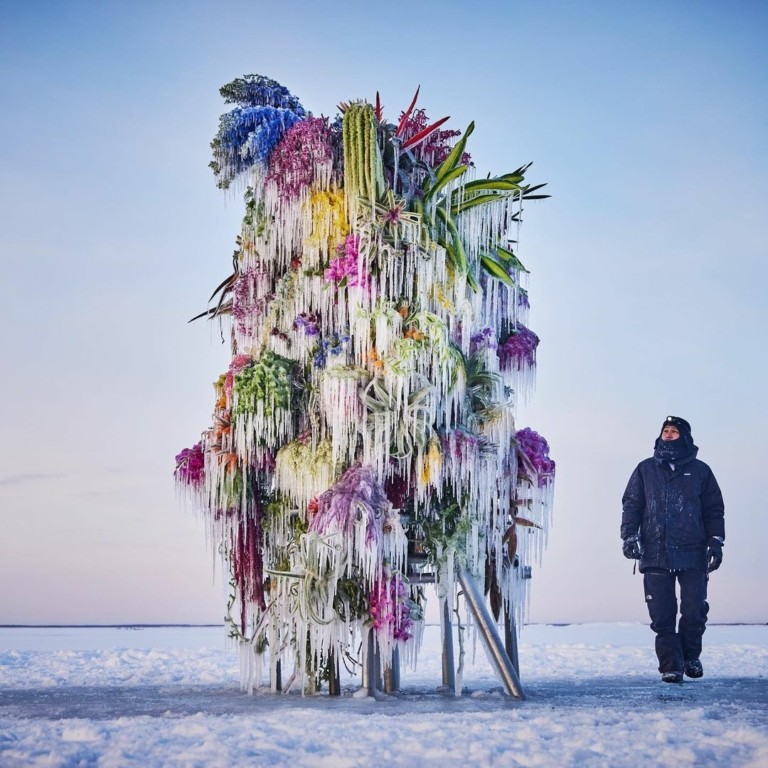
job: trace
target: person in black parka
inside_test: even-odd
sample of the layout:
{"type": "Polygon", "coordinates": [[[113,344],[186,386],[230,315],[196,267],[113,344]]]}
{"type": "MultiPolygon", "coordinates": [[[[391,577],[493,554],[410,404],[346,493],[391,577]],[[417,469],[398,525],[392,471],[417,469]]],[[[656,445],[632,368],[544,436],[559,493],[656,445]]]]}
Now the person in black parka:
{"type": "Polygon", "coordinates": [[[699,449],[693,443],[690,424],[680,417],[668,416],[655,443],[653,457],[642,461],[632,473],[624,494],[621,533],[624,556],[639,561],[652,630],[656,633],[656,650],[663,681],[678,683],[683,681],[683,675],[698,679],[704,674],[700,656],[708,611],[707,594],[708,573],[720,567],[725,534],[723,497],[710,467],[696,458],[699,449]],[[678,626],[676,584],[680,584],[680,618],[678,626]]]}

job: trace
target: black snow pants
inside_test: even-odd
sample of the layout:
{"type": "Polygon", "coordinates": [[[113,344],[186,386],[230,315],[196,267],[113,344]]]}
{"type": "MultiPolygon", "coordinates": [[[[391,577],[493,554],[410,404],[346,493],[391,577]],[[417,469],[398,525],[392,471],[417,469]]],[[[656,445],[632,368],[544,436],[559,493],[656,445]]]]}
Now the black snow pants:
{"type": "Polygon", "coordinates": [[[703,569],[673,571],[662,569],[647,569],[644,574],[645,597],[651,621],[651,628],[656,634],[655,646],[661,672],[683,672],[685,662],[699,658],[702,647],[702,636],[704,632],[709,608],[707,601],[707,572],[703,569]],[[678,604],[676,593],[676,581],[680,586],[680,614],[679,627],[677,622],[678,604]]]}

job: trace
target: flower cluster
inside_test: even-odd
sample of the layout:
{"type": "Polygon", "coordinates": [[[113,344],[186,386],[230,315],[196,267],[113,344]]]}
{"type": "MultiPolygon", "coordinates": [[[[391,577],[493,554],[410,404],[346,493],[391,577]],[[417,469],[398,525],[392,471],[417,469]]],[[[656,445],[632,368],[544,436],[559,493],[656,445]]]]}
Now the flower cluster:
{"type": "Polygon", "coordinates": [[[271,154],[269,160],[269,171],[265,181],[275,183],[281,197],[288,199],[296,199],[301,191],[312,184],[319,169],[330,168],[333,157],[333,149],[330,130],[325,119],[310,117],[297,123],[287,130],[283,138],[271,154]]]}
{"type": "Polygon", "coordinates": [[[186,485],[196,488],[201,487],[204,479],[204,455],[202,444],[199,442],[191,448],[183,449],[175,458],[176,462],[175,477],[177,481],[186,485]]]}
{"type": "Polygon", "coordinates": [[[319,320],[316,314],[312,312],[302,312],[295,318],[293,325],[294,330],[303,329],[305,335],[310,336],[317,336],[319,332],[318,324],[319,320]]]}
{"type": "Polygon", "coordinates": [[[214,158],[210,165],[216,175],[218,187],[226,188],[240,174],[248,169],[256,163],[266,163],[272,151],[286,131],[302,119],[300,115],[291,110],[269,106],[249,106],[236,108],[221,116],[217,135],[211,143],[214,158]]]}
{"type": "Polygon", "coordinates": [[[474,356],[478,351],[488,349],[496,349],[498,345],[494,330],[489,327],[485,327],[478,332],[472,335],[470,341],[470,354],[474,356]]]}
{"type": "Polygon", "coordinates": [[[554,479],[555,469],[555,462],[549,456],[549,446],[546,439],[528,427],[516,432],[516,440],[518,444],[518,449],[526,461],[537,475],[539,487],[544,487],[554,479]]]}
{"type": "Polygon", "coordinates": [[[534,368],[536,363],[536,350],[539,343],[538,336],[522,324],[517,327],[498,348],[497,352],[502,369],[513,369],[534,368]]]}
{"type": "Polygon", "coordinates": [[[390,506],[383,489],[377,481],[370,467],[353,466],[343,474],[336,484],[319,496],[317,500],[317,509],[309,524],[310,531],[324,535],[337,532],[342,533],[351,540],[355,524],[364,520],[366,527],[366,543],[378,542],[382,534],[382,522],[385,512],[390,506]]]}
{"type": "MultiPolygon", "coordinates": [[[[412,151],[417,159],[426,163],[432,167],[437,167],[450,154],[452,147],[452,140],[461,135],[461,130],[436,130],[425,140],[414,147],[412,151]]],[[[430,121],[423,109],[414,109],[406,120],[403,130],[402,137],[405,142],[426,128],[430,121]]],[[[470,155],[465,152],[461,160],[462,164],[471,164],[470,155]]]]}
{"type": "Polygon", "coordinates": [[[276,408],[286,409],[290,407],[291,381],[291,373],[294,362],[267,350],[257,361],[241,370],[234,378],[234,391],[236,398],[236,414],[256,411],[257,403],[262,402],[264,415],[271,415],[276,408]]]}
{"type": "Polygon", "coordinates": [[[395,640],[407,641],[411,636],[413,621],[411,616],[412,604],[405,581],[399,575],[394,575],[391,579],[377,581],[368,596],[369,612],[373,628],[378,631],[388,633],[395,640]]]}
{"type": "Polygon", "coordinates": [[[234,376],[238,374],[254,361],[250,355],[238,354],[232,360],[225,376],[223,384],[225,394],[230,401],[232,396],[234,381],[234,376]]]}
{"type": "Polygon", "coordinates": [[[364,266],[358,272],[359,242],[359,236],[348,235],[342,244],[337,247],[338,257],[334,258],[324,272],[324,277],[327,282],[333,282],[338,285],[365,286],[369,284],[370,279],[364,266]]]}
{"type": "Polygon", "coordinates": [[[316,368],[321,369],[326,367],[328,356],[337,357],[346,352],[346,346],[350,340],[350,335],[339,335],[334,333],[327,338],[323,338],[319,340],[317,350],[314,356],[314,364],[316,368]]]}
{"type": "Polygon", "coordinates": [[[250,267],[237,275],[232,288],[232,303],[231,314],[235,319],[238,332],[242,335],[251,336],[251,319],[264,315],[266,305],[273,297],[269,295],[256,299],[257,284],[262,277],[261,270],[250,267]]]}

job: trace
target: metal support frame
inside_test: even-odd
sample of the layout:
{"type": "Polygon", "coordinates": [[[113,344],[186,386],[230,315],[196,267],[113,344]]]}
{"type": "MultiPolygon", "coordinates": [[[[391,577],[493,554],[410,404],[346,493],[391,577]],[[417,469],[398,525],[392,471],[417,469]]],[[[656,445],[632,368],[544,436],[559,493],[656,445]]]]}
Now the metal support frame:
{"type": "Polygon", "coordinates": [[[446,598],[443,602],[443,609],[441,618],[442,640],[442,681],[443,685],[453,690],[456,684],[455,679],[455,669],[453,645],[453,631],[451,617],[451,609],[446,598]]]}
{"type": "Polygon", "coordinates": [[[464,566],[460,566],[457,570],[457,575],[469,607],[473,614],[489,654],[490,659],[510,695],[518,699],[526,699],[520,683],[517,672],[500,638],[494,621],[487,608],[484,597],[480,591],[474,579],[464,566]]]}

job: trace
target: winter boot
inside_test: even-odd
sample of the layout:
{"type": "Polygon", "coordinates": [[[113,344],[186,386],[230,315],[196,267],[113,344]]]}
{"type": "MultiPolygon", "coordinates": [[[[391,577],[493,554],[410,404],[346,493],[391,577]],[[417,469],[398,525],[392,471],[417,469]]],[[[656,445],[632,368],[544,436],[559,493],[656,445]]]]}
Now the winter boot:
{"type": "Polygon", "coordinates": [[[683,672],[663,672],[662,675],[662,681],[666,683],[683,683],[683,672]]]}
{"type": "Polygon", "coordinates": [[[687,677],[696,679],[703,677],[703,667],[701,661],[699,659],[695,659],[685,662],[684,672],[687,677]]]}

